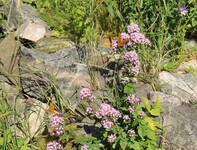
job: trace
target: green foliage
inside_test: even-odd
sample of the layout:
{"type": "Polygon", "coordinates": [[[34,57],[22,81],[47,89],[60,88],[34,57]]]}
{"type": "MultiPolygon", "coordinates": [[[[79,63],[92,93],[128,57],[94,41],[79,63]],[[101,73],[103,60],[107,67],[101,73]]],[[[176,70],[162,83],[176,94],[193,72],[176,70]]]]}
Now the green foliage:
{"type": "MultiPolygon", "coordinates": [[[[90,137],[78,137],[75,139],[75,143],[79,145],[87,145],[89,150],[100,150],[100,146],[101,148],[100,144],[100,140],[97,139],[97,138],[89,136],[90,137]]],[[[79,146],[79,150],[81,147],[82,146],[79,146]]]]}
{"type": "MultiPolygon", "coordinates": [[[[197,10],[196,0],[182,1],[162,0],[158,1],[142,0],[137,1],[129,0],[122,0],[121,2],[114,0],[106,0],[105,2],[107,9],[110,13],[110,15],[115,16],[117,20],[117,24],[121,27],[126,26],[132,22],[136,22],[146,34],[151,41],[152,45],[151,49],[144,47],[137,48],[139,53],[142,65],[141,66],[141,71],[142,73],[140,77],[142,81],[154,84],[154,79],[160,71],[163,66],[162,61],[167,58],[172,58],[176,61],[180,59],[183,54],[182,51],[184,47],[184,40],[186,33],[190,32],[191,34],[197,32],[197,10]],[[180,14],[178,10],[182,7],[184,7],[189,11],[185,16],[180,14]]],[[[123,28],[119,28],[120,32],[123,28]]],[[[169,69],[168,67],[165,69],[169,69]]]]}

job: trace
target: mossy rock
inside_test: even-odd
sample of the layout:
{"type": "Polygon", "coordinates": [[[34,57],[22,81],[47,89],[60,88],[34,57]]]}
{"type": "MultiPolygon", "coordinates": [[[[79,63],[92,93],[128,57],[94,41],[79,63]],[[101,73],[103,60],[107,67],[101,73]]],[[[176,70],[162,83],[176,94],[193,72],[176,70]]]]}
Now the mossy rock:
{"type": "Polygon", "coordinates": [[[53,37],[46,37],[42,39],[37,42],[35,47],[40,50],[48,53],[54,53],[59,50],[66,49],[64,48],[69,48],[74,46],[74,43],[71,41],[67,39],[61,39],[53,37]]]}

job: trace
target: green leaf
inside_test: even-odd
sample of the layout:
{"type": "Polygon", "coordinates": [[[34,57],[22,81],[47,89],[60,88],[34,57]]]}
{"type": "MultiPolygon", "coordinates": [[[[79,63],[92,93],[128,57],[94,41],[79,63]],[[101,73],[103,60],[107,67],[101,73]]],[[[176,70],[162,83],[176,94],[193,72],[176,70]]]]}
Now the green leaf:
{"type": "Polygon", "coordinates": [[[147,99],[143,97],[142,100],[144,104],[144,105],[149,112],[150,112],[151,108],[151,106],[148,100],[149,99],[147,99]]]}
{"type": "Polygon", "coordinates": [[[20,150],[29,150],[29,149],[27,145],[28,144],[26,144],[22,146],[20,150]]]}
{"type": "Polygon", "coordinates": [[[125,149],[127,145],[127,140],[123,139],[124,140],[120,140],[120,145],[121,149],[125,149]]]}
{"type": "Polygon", "coordinates": [[[1,0],[5,6],[5,3],[6,5],[7,0],[1,0]]]}
{"type": "Polygon", "coordinates": [[[151,109],[150,114],[154,116],[159,116],[161,112],[161,109],[159,108],[153,108],[155,109],[151,109]]]}
{"type": "Polygon", "coordinates": [[[161,96],[158,96],[156,101],[155,102],[153,106],[153,108],[160,108],[161,103],[162,101],[160,97],[161,96]]]}
{"type": "Polygon", "coordinates": [[[146,134],[148,138],[155,141],[156,139],[155,132],[149,129],[147,129],[146,132],[146,134]]]}
{"type": "Polygon", "coordinates": [[[138,132],[139,136],[143,139],[144,137],[142,126],[139,126],[138,128],[138,132]]]}
{"type": "Polygon", "coordinates": [[[133,84],[130,83],[124,86],[124,93],[129,95],[130,94],[134,93],[134,89],[133,84]]]}
{"type": "Polygon", "coordinates": [[[154,130],[155,132],[156,128],[156,125],[154,120],[152,119],[154,118],[149,117],[145,117],[144,119],[147,123],[150,129],[154,130]]]}
{"type": "Polygon", "coordinates": [[[133,144],[129,144],[129,147],[132,149],[136,150],[140,150],[140,144],[139,143],[135,141],[133,144]]]}

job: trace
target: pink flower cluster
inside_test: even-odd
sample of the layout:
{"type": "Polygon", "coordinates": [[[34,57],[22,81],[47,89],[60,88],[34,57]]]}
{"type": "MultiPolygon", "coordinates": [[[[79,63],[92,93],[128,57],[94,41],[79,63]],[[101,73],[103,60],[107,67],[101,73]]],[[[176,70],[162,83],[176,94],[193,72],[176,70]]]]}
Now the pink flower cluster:
{"type": "Polygon", "coordinates": [[[80,99],[83,100],[92,101],[96,99],[96,98],[92,93],[92,91],[88,88],[82,88],[80,91],[80,99]]]}
{"type": "Polygon", "coordinates": [[[110,143],[114,142],[116,138],[117,138],[115,134],[112,134],[108,136],[107,141],[110,143]]]}
{"type": "Polygon", "coordinates": [[[128,65],[130,66],[124,68],[127,68],[129,72],[134,73],[132,74],[137,75],[139,73],[140,67],[140,62],[138,58],[138,53],[137,55],[136,51],[128,51],[130,52],[126,52],[124,55],[125,66],[126,65],[130,64],[128,65]]]}
{"type": "Polygon", "coordinates": [[[89,147],[85,144],[81,147],[81,150],[88,150],[89,147]]]}
{"type": "Polygon", "coordinates": [[[134,23],[131,23],[131,24],[127,26],[127,31],[129,34],[137,32],[140,32],[140,29],[138,25],[134,23]]]}
{"type": "Polygon", "coordinates": [[[102,103],[99,108],[100,109],[96,112],[96,116],[99,120],[100,119],[103,117],[109,117],[115,119],[117,119],[121,117],[121,113],[110,105],[106,103],[102,103]]]}
{"type": "Polygon", "coordinates": [[[63,148],[61,144],[55,141],[51,141],[53,142],[49,142],[47,145],[46,150],[63,150],[63,148]]]}
{"type": "Polygon", "coordinates": [[[57,135],[61,135],[63,132],[63,122],[64,124],[63,114],[58,112],[58,113],[51,118],[50,123],[50,135],[52,136],[57,135]]]}
{"type": "Polygon", "coordinates": [[[87,115],[88,114],[92,114],[93,112],[93,108],[91,107],[87,107],[86,110],[87,115]]]}
{"type": "Polygon", "coordinates": [[[107,130],[113,126],[114,124],[114,122],[113,122],[108,119],[105,119],[101,121],[102,126],[107,130]]]}
{"type": "Polygon", "coordinates": [[[124,35],[124,37],[128,37],[129,41],[127,44],[129,46],[135,46],[137,44],[144,44],[150,46],[151,46],[151,43],[149,39],[144,36],[144,34],[140,33],[140,29],[138,25],[134,23],[130,23],[132,24],[128,25],[127,30],[127,34],[129,35],[124,35]]]}
{"type": "Polygon", "coordinates": [[[126,121],[130,120],[130,119],[129,115],[124,115],[123,117],[123,121],[126,122],[126,121]]]}
{"type": "Polygon", "coordinates": [[[141,113],[139,114],[141,118],[145,117],[146,115],[146,113],[142,111],[143,112],[139,112],[141,113]]]}
{"type": "Polygon", "coordinates": [[[117,52],[118,42],[117,40],[112,40],[111,46],[112,44],[112,49],[113,53],[116,53],[117,52]]]}
{"type": "Polygon", "coordinates": [[[129,130],[128,133],[130,137],[133,137],[135,135],[135,131],[133,130],[129,130]]]}
{"type": "Polygon", "coordinates": [[[130,81],[129,77],[125,77],[121,79],[121,82],[124,84],[131,82],[130,81]]]}
{"type": "Polygon", "coordinates": [[[128,98],[128,102],[131,104],[135,104],[140,102],[141,100],[135,95],[129,95],[128,98]]]}
{"type": "Polygon", "coordinates": [[[96,116],[98,119],[102,119],[101,123],[106,130],[107,130],[112,127],[117,119],[121,117],[121,115],[120,111],[117,110],[110,105],[105,103],[102,103],[99,108],[100,109],[96,112],[96,116]]]}
{"type": "MultiPolygon", "coordinates": [[[[152,45],[149,39],[145,37],[145,35],[141,33],[140,34],[140,29],[138,25],[134,23],[131,23],[131,24],[127,26],[127,32],[125,32],[121,33],[121,37],[123,41],[126,40],[127,40],[127,44],[124,46],[134,47],[138,44],[142,44],[150,46],[152,45]]],[[[112,40],[112,48],[113,52],[117,52],[118,46],[117,40],[112,40]]]]}
{"type": "Polygon", "coordinates": [[[133,114],[135,112],[135,108],[130,106],[129,107],[128,109],[131,114],[133,114]]]}

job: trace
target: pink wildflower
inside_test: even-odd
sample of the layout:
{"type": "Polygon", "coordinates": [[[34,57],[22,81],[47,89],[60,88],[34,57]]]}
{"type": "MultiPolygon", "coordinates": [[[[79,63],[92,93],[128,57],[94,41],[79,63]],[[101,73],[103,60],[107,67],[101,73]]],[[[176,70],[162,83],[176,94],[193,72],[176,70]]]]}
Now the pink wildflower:
{"type": "Polygon", "coordinates": [[[130,137],[133,137],[135,135],[135,131],[133,130],[129,130],[128,133],[130,137]]]}
{"type": "Polygon", "coordinates": [[[86,110],[87,115],[88,114],[92,114],[93,112],[93,108],[91,107],[87,107],[86,110]]]}
{"type": "Polygon", "coordinates": [[[114,142],[116,138],[117,138],[115,134],[112,134],[108,136],[107,141],[110,143],[114,142]]]}
{"type": "Polygon", "coordinates": [[[80,99],[83,100],[92,101],[96,99],[96,98],[92,93],[92,91],[88,88],[82,88],[80,92],[80,99]]]}
{"type": "Polygon", "coordinates": [[[124,115],[123,117],[123,121],[126,122],[126,121],[130,120],[130,119],[129,115],[124,115]]]}
{"type": "Polygon", "coordinates": [[[133,114],[135,111],[134,107],[129,106],[129,109],[128,109],[131,114],[133,114]]]}
{"type": "Polygon", "coordinates": [[[135,104],[140,102],[140,99],[136,97],[138,96],[132,94],[133,95],[129,95],[128,98],[128,100],[130,104],[135,104]]]}
{"type": "Polygon", "coordinates": [[[140,29],[138,25],[134,23],[131,23],[131,24],[127,26],[127,32],[129,33],[140,32],[140,29]]]}
{"type": "Polygon", "coordinates": [[[55,141],[51,142],[50,141],[47,145],[46,150],[63,150],[63,148],[61,144],[55,141]]]}
{"type": "Polygon", "coordinates": [[[106,130],[107,130],[113,126],[115,124],[113,122],[107,119],[103,120],[102,119],[101,123],[106,130]]]}
{"type": "Polygon", "coordinates": [[[139,112],[141,113],[139,114],[141,118],[145,117],[146,115],[144,111],[141,111],[143,112],[139,112]]]}
{"type": "Polygon", "coordinates": [[[89,148],[86,144],[82,146],[81,149],[82,150],[89,150],[87,149],[89,148]]]}
{"type": "Polygon", "coordinates": [[[118,41],[116,40],[112,40],[112,49],[115,54],[118,48],[118,41]]]}

